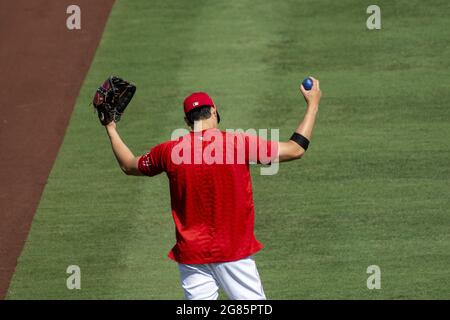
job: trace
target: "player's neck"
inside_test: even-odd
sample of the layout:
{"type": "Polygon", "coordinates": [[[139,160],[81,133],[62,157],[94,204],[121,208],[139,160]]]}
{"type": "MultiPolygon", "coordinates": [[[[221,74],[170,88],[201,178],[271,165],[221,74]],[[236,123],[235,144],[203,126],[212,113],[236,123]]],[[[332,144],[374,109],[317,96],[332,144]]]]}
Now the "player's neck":
{"type": "Polygon", "coordinates": [[[217,128],[217,122],[212,119],[208,119],[204,120],[196,121],[194,125],[193,131],[196,132],[197,132],[214,128],[217,128]]]}

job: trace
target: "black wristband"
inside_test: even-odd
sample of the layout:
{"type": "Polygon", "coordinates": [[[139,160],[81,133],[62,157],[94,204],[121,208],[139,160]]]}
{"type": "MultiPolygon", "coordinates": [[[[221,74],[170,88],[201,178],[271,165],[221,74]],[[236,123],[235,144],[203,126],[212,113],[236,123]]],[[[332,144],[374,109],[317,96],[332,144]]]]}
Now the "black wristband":
{"type": "Polygon", "coordinates": [[[296,132],[294,132],[290,139],[291,140],[295,142],[306,151],[308,148],[310,142],[307,138],[300,134],[296,132]]]}

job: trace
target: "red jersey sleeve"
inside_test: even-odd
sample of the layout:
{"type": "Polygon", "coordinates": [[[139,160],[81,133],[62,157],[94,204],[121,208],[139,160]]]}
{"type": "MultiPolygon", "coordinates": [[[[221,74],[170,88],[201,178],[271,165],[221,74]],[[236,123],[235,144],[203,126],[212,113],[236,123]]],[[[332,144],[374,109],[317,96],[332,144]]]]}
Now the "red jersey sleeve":
{"type": "Polygon", "coordinates": [[[246,134],[245,139],[246,161],[261,164],[269,164],[278,158],[278,150],[279,146],[277,141],[265,140],[256,135],[251,135],[246,134]]]}
{"type": "Polygon", "coordinates": [[[140,157],[138,163],[138,167],[139,171],[145,175],[150,176],[154,176],[161,173],[166,170],[165,157],[165,149],[166,149],[164,144],[160,144],[152,148],[149,152],[145,154],[140,157]]]}

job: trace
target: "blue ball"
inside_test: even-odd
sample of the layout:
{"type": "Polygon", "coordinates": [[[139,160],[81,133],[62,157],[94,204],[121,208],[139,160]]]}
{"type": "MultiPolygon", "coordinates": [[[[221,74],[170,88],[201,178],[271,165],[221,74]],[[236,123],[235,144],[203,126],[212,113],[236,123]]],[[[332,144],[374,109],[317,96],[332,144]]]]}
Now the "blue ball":
{"type": "Polygon", "coordinates": [[[313,87],[313,83],[312,79],[308,77],[303,80],[302,84],[305,89],[309,91],[313,87]]]}

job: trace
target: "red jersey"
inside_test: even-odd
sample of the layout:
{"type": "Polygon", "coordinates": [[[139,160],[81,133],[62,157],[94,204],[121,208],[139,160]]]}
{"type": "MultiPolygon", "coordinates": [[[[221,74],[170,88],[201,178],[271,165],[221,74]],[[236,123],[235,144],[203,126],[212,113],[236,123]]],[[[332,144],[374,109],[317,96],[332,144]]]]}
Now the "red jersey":
{"type": "Polygon", "coordinates": [[[251,178],[249,168],[249,162],[269,163],[278,156],[278,143],[267,141],[248,134],[223,132],[217,129],[209,129],[201,132],[191,132],[175,141],[170,141],[157,145],[139,159],[139,169],[144,175],[153,176],[166,171],[170,185],[171,207],[176,229],[176,244],[168,254],[171,259],[184,264],[204,264],[239,260],[255,253],[264,246],[254,237],[254,207],[251,178]]]}

